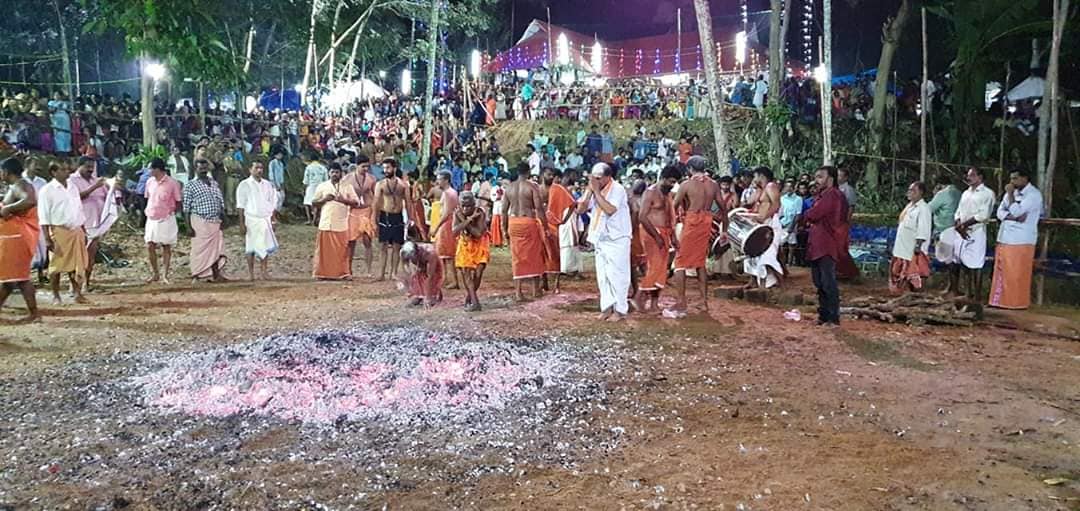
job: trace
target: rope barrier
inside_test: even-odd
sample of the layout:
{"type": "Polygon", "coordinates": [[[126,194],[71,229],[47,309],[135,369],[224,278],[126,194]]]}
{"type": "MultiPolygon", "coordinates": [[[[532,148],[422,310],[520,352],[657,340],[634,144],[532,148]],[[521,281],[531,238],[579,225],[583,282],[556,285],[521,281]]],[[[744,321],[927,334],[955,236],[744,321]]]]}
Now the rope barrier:
{"type": "Polygon", "coordinates": [[[5,63],[0,63],[0,67],[17,66],[26,65],[30,65],[49,62],[53,62],[62,60],[62,57],[56,56],[58,57],[53,57],[37,60],[19,62],[5,63]]]}
{"type": "MultiPolygon", "coordinates": [[[[921,160],[891,157],[834,150],[833,154],[861,157],[883,160],[884,161],[896,161],[920,164],[921,160]]],[[[928,165],[935,165],[943,167],[955,167],[964,169],[975,168],[997,171],[1004,170],[1000,167],[986,166],[981,166],[968,164],[927,161],[928,165]]]]}
{"type": "MultiPolygon", "coordinates": [[[[74,82],[69,83],[65,82],[31,82],[9,81],[0,81],[0,85],[11,85],[34,86],[75,86],[74,82]]],[[[96,85],[102,85],[131,82],[142,80],[138,77],[133,78],[90,82],[79,82],[79,85],[83,86],[96,85]]]]}

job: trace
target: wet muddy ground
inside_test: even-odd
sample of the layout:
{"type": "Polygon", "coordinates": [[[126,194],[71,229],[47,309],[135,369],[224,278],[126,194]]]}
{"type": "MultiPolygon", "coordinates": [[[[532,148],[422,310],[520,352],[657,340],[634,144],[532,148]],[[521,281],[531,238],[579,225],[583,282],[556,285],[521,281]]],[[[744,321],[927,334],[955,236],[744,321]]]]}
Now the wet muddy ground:
{"type": "MultiPolygon", "coordinates": [[[[849,321],[838,331],[783,319],[781,308],[711,298],[708,311],[677,321],[640,316],[617,326],[595,321],[595,281],[564,282],[565,294],[513,305],[508,254],[497,249],[482,292],[483,312],[463,313],[463,295],[455,290],[435,309],[407,309],[394,283],[314,283],[309,280],[312,228],[288,225],[280,232],[283,249],[272,261],[273,281],[194,285],[176,277],[172,286],[142,286],[145,269],[135,236],[109,235],[126,249],[132,266],[104,271],[91,306],[46,307],[41,325],[0,325],[0,509],[838,509],[1077,510],[1080,498],[1080,342],[996,327],[938,328],[849,321]],[[318,354],[304,344],[328,332],[359,332],[376,344],[322,344],[318,354]],[[161,398],[164,389],[189,391],[188,407],[161,398]],[[282,357],[257,355],[268,340],[282,357]],[[325,388],[313,404],[299,390],[325,388]],[[307,412],[301,415],[276,413],[282,403],[307,412]],[[367,384],[343,385],[338,369],[367,384]],[[215,407],[231,396],[240,408],[215,407]],[[258,392],[270,380],[272,400],[258,392]],[[273,366],[230,366],[236,360],[273,366]]],[[[230,276],[242,278],[239,234],[227,230],[230,276]]],[[[188,269],[181,252],[174,277],[188,269]]],[[[0,319],[14,319],[17,311],[5,308],[0,319]]],[[[866,285],[845,293],[874,291],[866,285]]],[[[809,287],[805,277],[790,286],[809,287]]]]}

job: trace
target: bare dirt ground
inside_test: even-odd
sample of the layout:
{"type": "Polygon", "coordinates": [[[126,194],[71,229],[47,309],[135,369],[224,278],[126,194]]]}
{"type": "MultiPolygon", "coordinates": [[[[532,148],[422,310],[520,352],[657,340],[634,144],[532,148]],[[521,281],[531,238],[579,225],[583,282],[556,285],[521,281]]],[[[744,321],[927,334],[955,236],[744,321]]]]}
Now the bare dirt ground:
{"type": "MultiPolygon", "coordinates": [[[[595,282],[590,279],[565,283],[565,294],[513,306],[508,253],[497,249],[482,294],[484,312],[462,313],[463,294],[450,291],[444,304],[431,310],[406,309],[394,283],[314,283],[309,279],[313,228],[285,225],[280,234],[283,250],[272,259],[273,282],[188,284],[184,254],[177,258],[173,286],[142,286],[146,266],[136,237],[114,230],[110,240],[122,239],[131,267],[103,271],[91,306],[48,307],[41,325],[0,325],[0,509],[410,509],[1079,510],[1080,504],[1080,342],[994,327],[956,328],[916,327],[852,320],[836,331],[785,320],[780,309],[713,298],[708,312],[677,321],[640,316],[617,326],[595,323],[595,282]],[[561,391],[556,383],[507,406],[443,429],[439,421],[420,420],[403,427],[377,423],[316,425],[251,414],[217,418],[166,413],[142,402],[126,383],[187,352],[226,348],[272,333],[360,324],[373,328],[402,326],[454,333],[476,341],[533,338],[583,351],[582,371],[566,375],[589,383],[586,396],[561,391]]],[[[231,278],[242,278],[239,234],[227,229],[231,278]]],[[[1028,323],[1075,329],[1075,312],[1055,311],[1060,317],[1039,316],[1028,323]]],[[[13,319],[16,311],[5,309],[0,318],[13,319]]]]}

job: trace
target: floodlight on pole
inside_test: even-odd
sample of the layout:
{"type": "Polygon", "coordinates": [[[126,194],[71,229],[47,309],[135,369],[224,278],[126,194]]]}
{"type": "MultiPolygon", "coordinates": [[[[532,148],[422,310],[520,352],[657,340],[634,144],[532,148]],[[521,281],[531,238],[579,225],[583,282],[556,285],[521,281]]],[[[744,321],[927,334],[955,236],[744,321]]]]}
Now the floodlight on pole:
{"type": "Polygon", "coordinates": [[[306,87],[301,83],[302,84],[297,84],[294,86],[294,90],[302,96],[304,95],[306,91],[306,87]]]}
{"type": "Polygon", "coordinates": [[[738,64],[742,65],[746,61],[747,47],[747,33],[744,31],[739,31],[735,37],[735,43],[736,53],[735,57],[738,64]]]}
{"type": "Polygon", "coordinates": [[[557,48],[557,61],[559,65],[568,65],[570,61],[569,48],[569,42],[565,33],[560,33],[556,42],[557,48]]]}
{"type": "Polygon", "coordinates": [[[481,72],[481,54],[478,49],[474,49],[471,53],[470,58],[470,73],[474,79],[479,77],[481,72]]]}
{"type": "Polygon", "coordinates": [[[600,42],[597,40],[593,46],[593,52],[591,58],[591,64],[593,68],[593,72],[598,75],[602,74],[603,60],[603,48],[600,42]]]}
{"type": "Polygon", "coordinates": [[[411,72],[408,68],[404,68],[402,72],[401,82],[400,86],[402,94],[406,96],[410,95],[411,91],[411,72]]]}
{"type": "Polygon", "coordinates": [[[155,81],[161,81],[166,75],[167,71],[164,65],[160,63],[155,62],[147,64],[144,68],[144,73],[150,78],[155,81]]]}
{"type": "Polygon", "coordinates": [[[820,64],[814,68],[814,73],[813,71],[814,78],[817,83],[822,84],[826,82],[829,78],[829,71],[824,64],[820,64]]]}

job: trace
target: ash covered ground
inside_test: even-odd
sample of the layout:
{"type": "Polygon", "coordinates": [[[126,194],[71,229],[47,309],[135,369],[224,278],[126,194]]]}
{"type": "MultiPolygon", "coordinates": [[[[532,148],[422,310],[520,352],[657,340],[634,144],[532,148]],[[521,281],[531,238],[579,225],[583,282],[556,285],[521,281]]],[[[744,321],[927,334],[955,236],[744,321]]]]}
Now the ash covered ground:
{"type": "Polygon", "coordinates": [[[350,329],[281,333],[206,351],[124,353],[54,368],[35,377],[8,379],[0,384],[7,406],[0,422],[0,451],[6,453],[0,478],[0,503],[23,507],[123,508],[132,500],[170,509],[187,502],[192,508],[243,507],[275,509],[377,507],[380,492],[413,489],[431,480],[466,485],[487,474],[522,475],[527,467],[574,469],[582,462],[617,448],[626,431],[619,418],[651,412],[626,393],[613,394],[605,382],[640,377],[609,342],[565,343],[553,338],[467,339],[426,329],[358,326],[350,329]],[[40,453],[64,453],[45,460],[40,453]]]}

